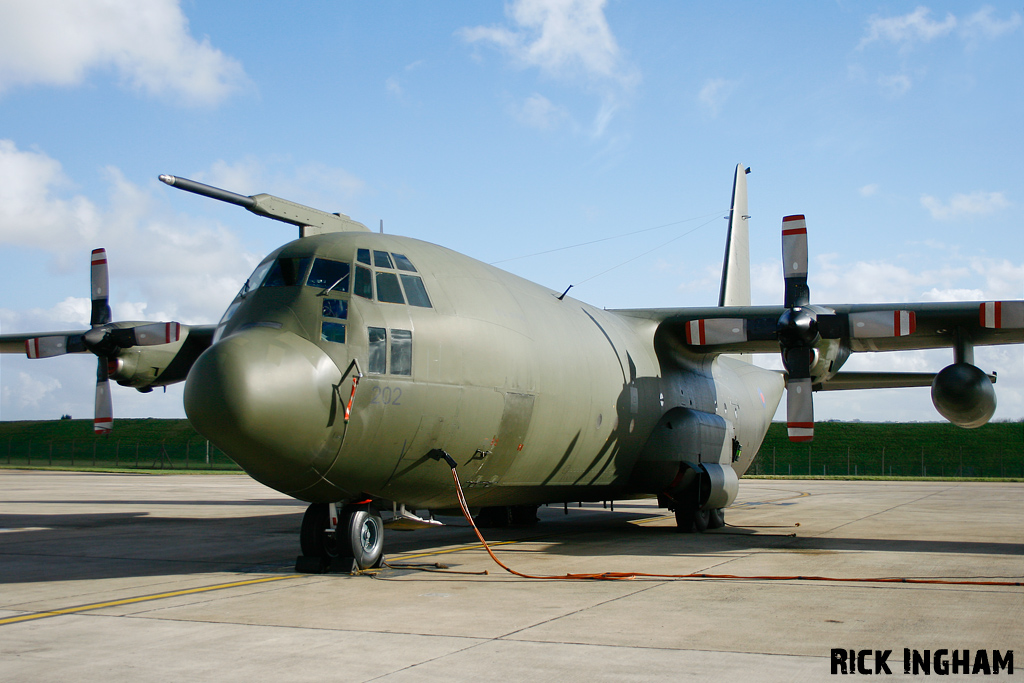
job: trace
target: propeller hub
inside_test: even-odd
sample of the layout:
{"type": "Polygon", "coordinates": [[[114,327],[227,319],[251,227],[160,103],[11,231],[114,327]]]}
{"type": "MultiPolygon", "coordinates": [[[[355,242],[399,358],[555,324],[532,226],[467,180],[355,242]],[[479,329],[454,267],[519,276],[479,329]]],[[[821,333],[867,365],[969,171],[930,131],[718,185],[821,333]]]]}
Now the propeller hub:
{"type": "Polygon", "coordinates": [[[797,306],[786,310],[779,319],[777,325],[777,332],[781,345],[785,348],[802,347],[811,346],[820,338],[816,313],[811,309],[797,306]]]}
{"type": "Polygon", "coordinates": [[[109,338],[110,327],[107,325],[93,327],[84,333],[83,338],[86,348],[95,355],[105,357],[113,354],[116,349],[114,345],[109,342],[109,338]]]}

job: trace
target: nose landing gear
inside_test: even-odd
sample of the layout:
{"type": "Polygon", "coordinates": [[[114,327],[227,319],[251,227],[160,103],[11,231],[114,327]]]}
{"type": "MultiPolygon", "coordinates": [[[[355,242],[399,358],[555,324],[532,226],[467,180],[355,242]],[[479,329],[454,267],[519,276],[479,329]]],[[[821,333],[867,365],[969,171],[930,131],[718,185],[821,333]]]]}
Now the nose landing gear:
{"type": "Polygon", "coordinates": [[[382,566],[384,560],[383,551],[384,528],[381,516],[367,504],[344,505],[340,507],[322,503],[314,503],[307,508],[300,530],[300,542],[302,553],[296,560],[296,571],[304,573],[323,573],[329,571],[353,572],[382,566]],[[332,507],[336,510],[336,526],[332,513],[332,507]]]}

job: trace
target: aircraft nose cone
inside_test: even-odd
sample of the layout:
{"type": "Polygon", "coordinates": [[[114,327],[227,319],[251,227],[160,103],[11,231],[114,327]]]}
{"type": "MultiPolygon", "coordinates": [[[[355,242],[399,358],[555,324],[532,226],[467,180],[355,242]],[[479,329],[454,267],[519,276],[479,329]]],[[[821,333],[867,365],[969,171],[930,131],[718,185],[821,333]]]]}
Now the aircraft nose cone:
{"type": "Polygon", "coordinates": [[[233,459],[255,479],[282,492],[300,491],[314,484],[330,464],[340,445],[340,440],[334,436],[334,424],[342,419],[333,394],[343,375],[336,364],[316,345],[292,333],[266,327],[254,327],[223,339],[204,352],[189,371],[184,393],[184,404],[187,416],[196,429],[233,459]]]}

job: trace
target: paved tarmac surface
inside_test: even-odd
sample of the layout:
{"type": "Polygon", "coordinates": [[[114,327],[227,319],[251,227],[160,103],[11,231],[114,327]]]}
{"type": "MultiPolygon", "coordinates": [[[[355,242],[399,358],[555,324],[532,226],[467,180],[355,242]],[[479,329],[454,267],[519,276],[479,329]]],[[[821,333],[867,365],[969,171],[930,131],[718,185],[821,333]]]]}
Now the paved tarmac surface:
{"type": "Polygon", "coordinates": [[[241,476],[145,476],[0,470],[0,681],[466,681],[837,680],[830,674],[831,648],[892,650],[887,665],[899,680],[932,679],[903,675],[903,650],[965,649],[1015,651],[1013,679],[1024,675],[1024,587],[982,585],[986,581],[1024,581],[1024,484],[794,481],[743,481],[727,528],[702,535],[682,535],[651,501],[616,505],[614,514],[599,505],[541,508],[542,523],[531,528],[486,532],[503,560],[521,572],[551,575],[582,572],[714,573],[740,576],[929,577],[970,581],[960,585],[747,579],[588,581],[540,581],[510,576],[491,562],[463,520],[448,518],[457,526],[387,535],[388,560],[395,565],[445,563],[454,573],[389,568],[376,576],[296,575],[297,533],[304,506],[241,476]]]}

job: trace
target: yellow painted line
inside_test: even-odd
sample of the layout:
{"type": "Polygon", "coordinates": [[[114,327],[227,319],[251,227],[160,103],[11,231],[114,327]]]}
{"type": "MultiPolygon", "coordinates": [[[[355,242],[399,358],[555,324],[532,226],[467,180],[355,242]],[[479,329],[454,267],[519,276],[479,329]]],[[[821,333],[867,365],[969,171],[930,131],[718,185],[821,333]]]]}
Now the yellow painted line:
{"type": "Polygon", "coordinates": [[[268,577],[175,591],[84,605],[55,610],[33,613],[19,616],[0,619],[0,625],[9,624],[99,609],[162,599],[250,585],[309,576],[304,574],[295,574],[293,575],[268,577]]]}

